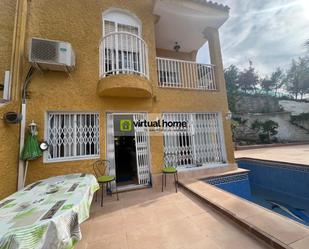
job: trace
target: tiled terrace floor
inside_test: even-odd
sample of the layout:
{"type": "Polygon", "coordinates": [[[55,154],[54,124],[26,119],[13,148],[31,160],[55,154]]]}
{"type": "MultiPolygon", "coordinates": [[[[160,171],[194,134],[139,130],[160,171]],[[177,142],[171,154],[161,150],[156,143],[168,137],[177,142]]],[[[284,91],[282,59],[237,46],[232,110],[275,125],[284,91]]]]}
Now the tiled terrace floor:
{"type": "Polygon", "coordinates": [[[91,210],[91,218],[81,225],[83,238],[76,246],[77,249],[94,249],[98,248],[121,249],[151,249],[155,248],[166,249],[209,249],[219,249],[248,248],[252,249],[259,248],[269,248],[221,215],[217,213],[194,197],[181,190],[177,194],[173,191],[166,191],[162,194],[160,190],[152,189],[145,189],[120,194],[120,200],[117,202],[115,197],[106,197],[104,207],[100,207],[99,202],[93,204],[91,210]]]}
{"type": "Polygon", "coordinates": [[[255,149],[235,151],[235,157],[238,158],[243,157],[247,157],[266,160],[270,160],[283,162],[294,163],[309,165],[309,144],[305,145],[300,145],[288,146],[274,147],[255,149]]]}

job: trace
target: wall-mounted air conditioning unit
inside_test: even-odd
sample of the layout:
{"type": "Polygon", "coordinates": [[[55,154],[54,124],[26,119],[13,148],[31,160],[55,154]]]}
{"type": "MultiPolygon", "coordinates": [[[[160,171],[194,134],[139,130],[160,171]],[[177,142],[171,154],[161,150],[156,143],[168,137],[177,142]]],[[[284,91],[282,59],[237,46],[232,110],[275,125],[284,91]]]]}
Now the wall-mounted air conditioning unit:
{"type": "Polygon", "coordinates": [[[75,56],[74,52],[70,43],[66,42],[36,38],[32,38],[30,43],[29,56],[29,62],[34,66],[42,70],[63,71],[70,72],[74,69],[75,63],[75,56]]]}

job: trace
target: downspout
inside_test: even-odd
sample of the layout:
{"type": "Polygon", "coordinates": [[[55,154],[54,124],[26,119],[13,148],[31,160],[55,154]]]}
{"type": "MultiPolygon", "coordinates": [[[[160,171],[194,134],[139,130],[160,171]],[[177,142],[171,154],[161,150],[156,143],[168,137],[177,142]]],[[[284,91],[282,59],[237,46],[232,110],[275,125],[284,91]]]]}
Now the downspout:
{"type": "Polygon", "coordinates": [[[26,179],[25,180],[27,167],[28,165],[28,160],[26,163],[26,167],[24,162],[23,159],[22,161],[20,156],[22,152],[24,145],[25,138],[26,122],[26,106],[27,88],[31,81],[32,77],[36,70],[35,68],[31,66],[29,70],[23,85],[22,90],[22,97],[21,110],[22,118],[20,130],[20,139],[19,144],[20,144],[19,153],[19,157],[18,178],[18,190],[24,187],[26,179]]]}
{"type": "Polygon", "coordinates": [[[22,152],[22,150],[24,146],[25,136],[26,118],[26,103],[22,103],[21,106],[21,111],[22,119],[20,127],[19,147],[19,152],[18,156],[19,160],[18,167],[17,189],[20,190],[22,187],[23,189],[24,182],[24,178],[25,168],[24,161],[20,159],[20,156],[22,152]]]}
{"type": "MultiPolygon", "coordinates": [[[[25,45],[26,29],[28,9],[28,0],[16,0],[16,8],[15,15],[13,36],[12,47],[11,66],[12,78],[11,85],[12,83],[12,101],[19,103],[22,96],[21,89],[21,85],[23,70],[24,59],[25,53],[25,45]]],[[[19,151],[21,151],[24,145],[25,126],[26,120],[26,103],[22,102],[19,110],[22,115],[22,120],[20,126],[19,147],[19,151]]],[[[17,190],[21,189],[23,185],[24,171],[24,162],[19,159],[18,167],[17,172],[17,190]]],[[[20,154],[19,152],[18,158],[20,158],[20,154]]]]}

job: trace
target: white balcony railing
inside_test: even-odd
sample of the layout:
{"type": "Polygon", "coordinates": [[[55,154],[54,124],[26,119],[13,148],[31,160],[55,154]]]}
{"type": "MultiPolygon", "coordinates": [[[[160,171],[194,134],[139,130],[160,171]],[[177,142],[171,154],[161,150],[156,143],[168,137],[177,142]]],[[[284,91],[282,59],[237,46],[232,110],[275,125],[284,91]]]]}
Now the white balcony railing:
{"type": "Polygon", "coordinates": [[[103,37],[100,43],[100,78],[116,74],[137,74],[149,78],[148,55],[148,49],[147,45],[144,40],[140,37],[134,34],[126,32],[112,32],[103,37]]]}
{"type": "Polygon", "coordinates": [[[219,89],[218,88],[215,80],[214,65],[200,64],[195,62],[162,58],[157,58],[157,65],[158,83],[159,87],[174,88],[196,89],[201,90],[208,90],[210,91],[219,89]]]}

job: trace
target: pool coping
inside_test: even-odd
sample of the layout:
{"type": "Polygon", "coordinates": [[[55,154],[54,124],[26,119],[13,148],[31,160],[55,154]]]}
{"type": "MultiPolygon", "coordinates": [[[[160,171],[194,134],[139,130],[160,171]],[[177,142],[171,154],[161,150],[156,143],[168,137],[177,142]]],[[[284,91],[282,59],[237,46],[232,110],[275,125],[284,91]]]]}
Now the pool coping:
{"type": "Polygon", "coordinates": [[[266,144],[248,145],[236,145],[235,147],[235,151],[250,150],[258,149],[271,148],[281,147],[290,146],[307,145],[309,144],[309,141],[298,141],[300,142],[282,143],[266,144]]]}
{"type": "Polygon", "coordinates": [[[186,190],[220,213],[226,216],[234,222],[264,242],[269,246],[279,249],[308,249],[309,234],[309,230],[306,226],[258,205],[219,188],[202,181],[206,178],[210,178],[214,176],[231,175],[240,174],[245,172],[240,169],[232,172],[226,172],[221,174],[202,176],[197,178],[183,179],[179,181],[179,184],[186,190]]]}
{"type": "Polygon", "coordinates": [[[280,161],[272,160],[261,159],[257,158],[247,157],[237,157],[239,158],[235,158],[236,164],[238,160],[244,160],[253,162],[257,162],[261,163],[262,162],[269,163],[275,166],[279,166],[281,165],[294,167],[298,167],[309,168],[309,165],[305,164],[296,163],[280,161]]]}

